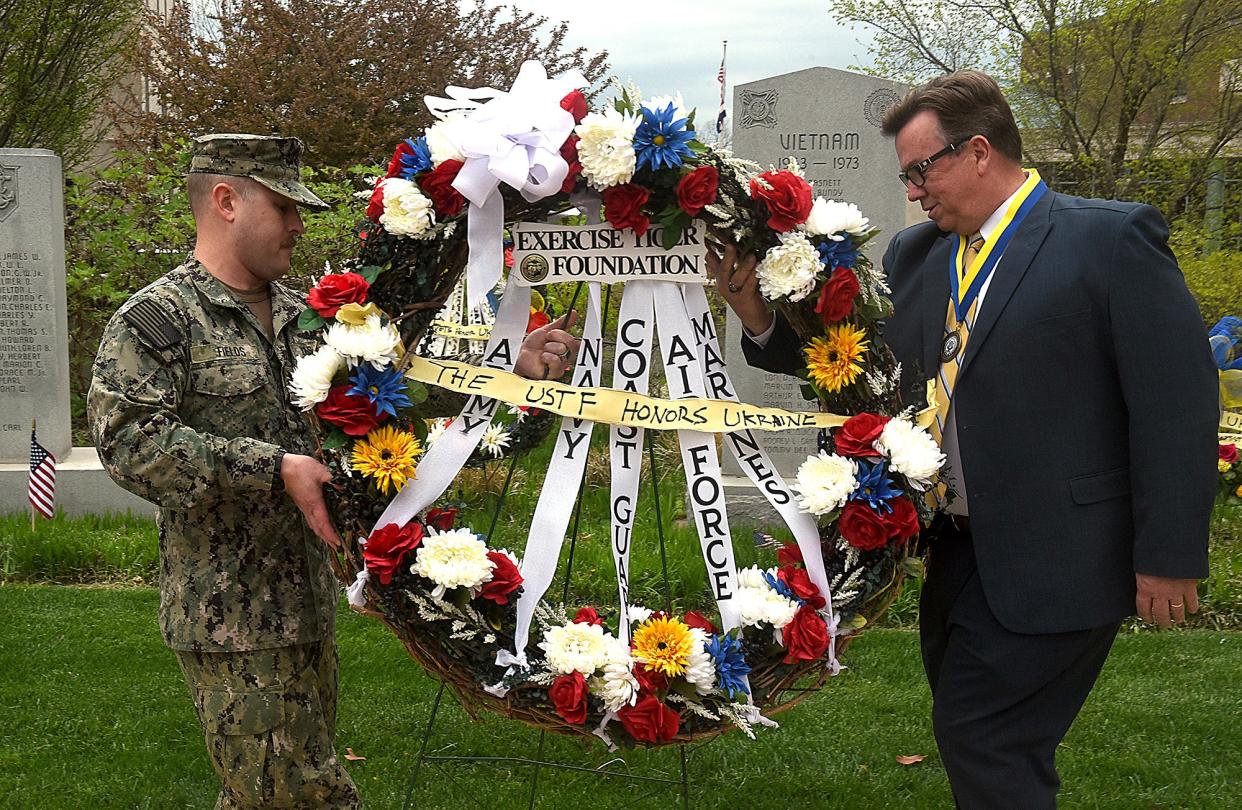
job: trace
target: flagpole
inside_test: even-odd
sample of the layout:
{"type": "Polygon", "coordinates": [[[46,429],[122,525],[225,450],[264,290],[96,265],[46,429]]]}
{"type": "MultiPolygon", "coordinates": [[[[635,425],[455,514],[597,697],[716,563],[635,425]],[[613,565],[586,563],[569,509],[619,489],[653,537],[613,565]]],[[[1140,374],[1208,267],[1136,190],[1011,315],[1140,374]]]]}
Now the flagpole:
{"type": "MultiPolygon", "coordinates": [[[[30,512],[31,530],[32,534],[36,533],[36,512],[35,507],[28,497],[28,500],[30,512]]],[[[37,423],[37,419],[32,416],[32,442],[35,435],[36,435],[37,423]]]]}

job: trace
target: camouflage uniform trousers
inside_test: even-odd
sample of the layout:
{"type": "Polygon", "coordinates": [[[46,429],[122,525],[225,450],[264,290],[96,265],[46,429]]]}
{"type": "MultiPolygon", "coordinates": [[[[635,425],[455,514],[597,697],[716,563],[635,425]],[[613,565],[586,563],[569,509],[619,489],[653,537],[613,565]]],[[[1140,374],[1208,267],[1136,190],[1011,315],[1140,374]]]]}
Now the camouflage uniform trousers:
{"type": "Polygon", "coordinates": [[[272,649],[240,652],[175,651],[203,727],[210,759],[222,786],[216,806],[217,810],[240,808],[362,808],[355,785],[335,754],[334,743],[338,681],[336,642],[329,637],[322,641],[272,649]]]}

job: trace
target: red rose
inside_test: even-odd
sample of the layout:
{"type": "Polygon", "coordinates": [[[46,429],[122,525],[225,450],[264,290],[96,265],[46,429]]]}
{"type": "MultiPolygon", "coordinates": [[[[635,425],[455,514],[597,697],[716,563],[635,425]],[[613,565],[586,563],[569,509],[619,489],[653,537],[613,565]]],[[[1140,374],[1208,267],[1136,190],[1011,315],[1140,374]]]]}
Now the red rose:
{"type": "Polygon", "coordinates": [[[676,194],[679,207],[690,216],[698,216],[704,207],[715,202],[718,195],[719,176],[718,171],[714,166],[702,166],[682,177],[676,188],[676,194]]]}
{"type": "Polygon", "coordinates": [[[605,208],[605,219],[617,230],[631,228],[639,236],[645,235],[651,221],[642,211],[642,207],[650,198],[650,191],[636,184],[628,183],[611,187],[603,191],[602,195],[605,208]]]}
{"type": "MultiPolygon", "coordinates": [[[[365,214],[366,218],[371,221],[378,223],[384,211],[384,195],[382,182],[377,182],[370,198],[365,214]]],[[[365,234],[361,235],[365,238],[365,234]]]]}
{"type": "Polygon", "coordinates": [[[593,607],[587,606],[578,610],[573,619],[573,623],[578,623],[599,626],[603,627],[603,621],[596,611],[593,607]]]}
{"type": "Polygon", "coordinates": [[[325,275],[315,287],[311,288],[307,296],[307,304],[323,318],[330,319],[335,317],[340,307],[349,303],[362,303],[366,301],[369,285],[365,278],[354,272],[325,275]]]}
{"type": "Polygon", "coordinates": [[[1218,448],[1218,459],[1231,465],[1238,461],[1239,455],[1238,450],[1235,444],[1230,443],[1228,444],[1220,444],[1218,448]]]}
{"type": "Polygon", "coordinates": [[[627,732],[636,740],[648,742],[668,742],[677,734],[680,724],[680,715],[675,711],[667,707],[651,694],[638,701],[636,705],[622,708],[618,714],[627,732]]]}
{"type": "Polygon", "coordinates": [[[867,413],[863,413],[852,417],[837,429],[834,438],[836,452],[842,456],[858,458],[880,457],[882,454],[872,446],[880,436],[890,417],[867,413]]]}
{"type": "Polygon", "coordinates": [[[794,542],[787,542],[782,544],[781,548],[777,552],[778,562],[783,566],[802,564],[804,560],[800,547],[794,542]]]}
{"type": "Polygon", "coordinates": [[[650,670],[641,662],[635,662],[632,672],[639,684],[641,691],[647,694],[664,691],[668,686],[667,677],[661,673],[650,670]]]}
{"type": "Polygon", "coordinates": [[[368,570],[377,577],[381,584],[386,585],[391,583],[393,575],[406,554],[413,551],[420,545],[424,535],[424,528],[420,523],[412,522],[403,527],[391,523],[371,533],[363,547],[363,556],[368,570]]]}
{"type": "Polygon", "coordinates": [[[717,630],[710,620],[698,612],[691,610],[686,613],[684,617],[684,623],[690,627],[698,628],[711,635],[717,634],[717,630]]]}
{"type": "Polygon", "coordinates": [[[448,159],[417,180],[418,184],[431,200],[437,214],[442,218],[454,217],[461,212],[465,204],[465,199],[452,185],[464,163],[460,160],[448,159]]]}
{"type": "Polygon", "coordinates": [[[921,529],[916,507],[907,496],[899,496],[887,500],[888,506],[892,508],[892,512],[881,515],[883,521],[889,532],[889,536],[898,538],[904,541],[917,535],[921,529]]]}
{"type": "Polygon", "coordinates": [[[532,310],[528,318],[528,323],[526,329],[527,334],[546,325],[551,322],[551,318],[544,310],[532,310]]]}
{"type": "Polygon", "coordinates": [[[407,155],[413,154],[413,150],[407,140],[403,139],[397,146],[394,152],[387,169],[386,177],[397,177],[401,175],[403,167],[402,164],[402,158],[407,155]]]}
{"type": "Polygon", "coordinates": [[[315,407],[320,419],[339,427],[349,436],[364,436],[379,425],[379,420],[375,407],[367,396],[346,393],[352,385],[342,384],[331,388],[326,399],[315,407]]]}
{"type": "Polygon", "coordinates": [[[828,647],[829,637],[826,623],[822,617],[808,605],[803,605],[797,612],[791,621],[782,630],[782,636],[786,650],[785,663],[815,660],[821,657],[828,647]]]}
{"type": "Polygon", "coordinates": [[[819,298],[814,310],[821,315],[826,326],[842,320],[853,312],[854,301],[860,290],[860,285],[856,275],[851,269],[838,266],[821,289],[819,298]]]}
{"type": "Polygon", "coordinates": [[[513,251],[512,247],[506,247],[504,250],[504,266],[507,268],[511,268],[514,264],[513,251]]]}
{"type": "Polygon", "coordinates": [[[871,550],[880,548],[886,545],[891,533],[884,521],[870,506],[860,501],[850,501],[843,509],[838,524],[842,537],[852,546],[861,550],[871,550]]]}
{"type": "Polygon", "coordinates": [[[819,588],[810,580],[808,572],[803,568],[788,565],[781,568],[778,572],[778,578],[786,584],[797,598],[805,602],[814,609],[822,609],[826,604],[826,600],[821,594],[819,588]]]}
{"type": "Polygon", "coordinates": [[[573,116],[575,123],[580,123],[588,112],[588,106],[586,98],[580,90],[573,90],[560,101],[560,106],[567,111],[573,116]]]}
{"type": "Polygon", "coordinates": [[[445,509],[433,508],[426,513],[424,517],[424,522],[430,526],[440,531],[447,531],[452,529],[459,510],[455,508],[449,508],[445,509]]]}
{"type": "Polygon", "coordinates": [[[491,579],[482,585],[479,596],[502,605],[509,603],[509,595],[522,585],[523,579],[517,567],[507,554],[497,551],[488,550],[487,555],[494,565],[491,579]]]}
{"type": "Polygon", "coordinates": [[[812,188],[805,180],[788,171],[768,171],[751,180],[750,188],[753,197],[766,205],[769,213],[768,226],[779,233],[787,232],[806,221],[812,208],[812,188]],[[759,182],[766,181],[767,188],[759,182]]]}
{"type": "Polygon", "coordinates": [[[587,686],[584,676],[576,671],[565,675],[558,676],[549,688],[548,695],[554,706],[556,713],[567,722],[573,724],[585,724],[587,713],[587,686]]]}
{"type": "Polygon", "coordinates": [[[579,159],[577,146],[580,139],[577,135],[571,134],[560,148],[560,155],[567,163],[568,171],[561,187],[561,193],[569,193],[573,191],[578,177],[582,171],[582,166],[579,159]]]}

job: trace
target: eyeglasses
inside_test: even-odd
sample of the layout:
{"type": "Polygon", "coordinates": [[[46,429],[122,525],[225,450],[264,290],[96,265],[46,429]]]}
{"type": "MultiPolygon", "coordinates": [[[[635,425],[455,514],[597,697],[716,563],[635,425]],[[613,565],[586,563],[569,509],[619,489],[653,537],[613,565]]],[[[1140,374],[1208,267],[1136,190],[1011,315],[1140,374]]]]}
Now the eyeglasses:
{"type": "Polygon", "coordinates": [[[925,172],[931,165],[941,158],[956,151],[975,136],[970,136],[958,142],[945,147],[929,157],[910,166],[897,175],[904,188],[911,184],[917,187],[922,188],[926,181],[925,172]]]}

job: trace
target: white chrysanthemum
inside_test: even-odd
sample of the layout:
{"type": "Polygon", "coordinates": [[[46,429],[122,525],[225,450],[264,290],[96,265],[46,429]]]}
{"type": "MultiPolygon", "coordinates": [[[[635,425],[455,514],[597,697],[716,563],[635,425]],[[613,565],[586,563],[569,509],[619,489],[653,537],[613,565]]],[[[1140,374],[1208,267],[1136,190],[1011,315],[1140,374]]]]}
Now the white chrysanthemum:
{"type": "Polygon", "coordinates": [[[446,418],[440,418],[434,420],[428,431],[425,444],[429,446],[441,437],[447,430],[452,420],[446,418]]]}
{"type": "Polygon", "coordinates": [[[798,494],[798,506],[812,515],[824,515],[844,505],[849,496],[857,487],[857,464],[852,460],[821,450],[817,455],[808,457],[798,469],[796,480],[792,487],[798,494]]]}
{"type": "Polygon", "coordinates": [[[437,584],[432,597],[441,598],[448,589],[460,587],[476,588],[491,576],[494,564],[487,556],[487,546],[468,527],[444,532],[433,531],[424,538],[417,551],[416,561],[411,567],[411,572],[426,578],[437,584]]]}
{"type": "Polygon", "coordinates": [[[790,622],[799,607],[798,603],[778,593],[765,583],[760,587],[739,587],[736,594],[740,622],[746,626],[754,626],[765,623],[777,629],[783,628],[790,622]]]}
{"type": "Polygon", "coordinates": [[[628,610],[629,624],[640,624],[648,620],[654,612],[650,609],[639,605],[629,605],[628,610]]]}
{"type": "Polygon", "coordinates": [[[633,705],[637,702],[640,686],[633,672],[633,661],[628,647],[618,639],[613,639],[601,674],[591,679],[589,683],[590,692],[601,700],[609,711],[616,712],[625,707],[633,705]]]}
{"type": "Polygon", "coordinates": [[[464,161],[465,159],[458,145],[462,135],[463,124],[466,120],[466,114],[461,112],[455,112],[447,115],[445,119],[438,121],[426,130],[425,135],[433,167],[437,167],[446,160],[452,159],[464,161]]]}
{"type": "Polygon", "coordinates": [[[577,671],[589,678],[599,669],[609,663],[614,653],[613,647],[617,640],[598,625],[571,622],[567,624],[549,628],[539,646],[544,650],[549,670],[556,675],[562,675],[577,671]]]}
{"type": "Polygon", "coordinates": [[[639,117],[623,114],[614,109],[609,109],[602,113],[589,113],[575,129],[575,133],[579,136],[578,153],[584,176],[590,185],[599,190],[626,183],[632,178],[636,165],[636,156],[633,146],[633,139],[639,123],[639,117]]]}
{"type": "Polygon", "coordinates": [[[396,177],[391,177],[382,181],[383,191],[383,212],[379,219],[380,224],[392,235],[418,238],[428,235],[435,222],[434,210],[432,201],[424,195],[414,182],[396,177]]]}
{"type": "Polygon", "coordinates": [[[681,92],[678,92],[674,95],[667,95],[657,96],[642,102],[642,106],[654,112],[658,112],[664,109],[671,103],[674,108],[674,113],[673,120],[688,118],[689,112],[685,105],[684,99],[681,92]]]}
{"type": "Polygon", "coordinates": [[[367,362],[371,363],[377,370],[382,370],[398,359],[398,350],[401,344],[399,333],[393,324],[383,325],[380,315],[369,315],[361,326],[337,321],[326,330],[325,343],[334,350],[351,365],[367,362]]]}
{"type": "Polygon", "coordinates": [[[482,452],[488,453],[497,458],[501,457],[509,445],[510,437],[503,425],[492,425],[486,429],[480,441],[480,447],[482,452]]]}
{"type": "Polygon", "coordinates": [[[928,486],[933,475],[943,466],[946,458],[933,438],[926,430],[904,419],[894,418],[887,422],[880,436],[875,443],[875,447],[888,458],[890,468],[903,475],[912,482],[924,487],[928,486]]]}
{"type": "Polygon", "coordinates": [[[869,228],[869,219],[862,216],[860,209],[853,203],[826,199],[818,196],[814,202],[808,219],[798,227],[810,234],[826,236],[837,241],[843,240],[845,234],[856,236],[864,234],[869,228]]]}
{"type": "Polygon", "coordinates": [[[737,586],[751,588],[765,588],[769,587],[764,576],[765,571],[755,566],[739,569],[737,573],[737,586]]]}
{"type": "Polygon", "coordinates": [[[291,376],[290,389],[294,396],[294,404],[303,411],[309,410],[326,398],[331,387],[333,379],[344,363],[341,356],[332,346],[322,346],[314,353],[300,358],[291,376]]]}
{"type": "Polygon", "coordinates": [[[757,267],[760,283],[760,291],[766,299],[772,301],[787,296],[789,301],[796,302],[806,297],[815,287],[816,275],[821,269],[818,250],[810,243],[804,234],[795,230],[780,235],[780,244],[770,249],[757,267]]]}
{"type": "Polygon", "coordinates": [[[693,638],[693,643],[688,657],[685,678],[689,683],[695,686],[697,693],[705,695],[715,688],[716,682],[716,670],[714,661],[710,653],[705,648],[708,638],[706,632],[700,628],[692,627],[689,632],[693,638]]]}

